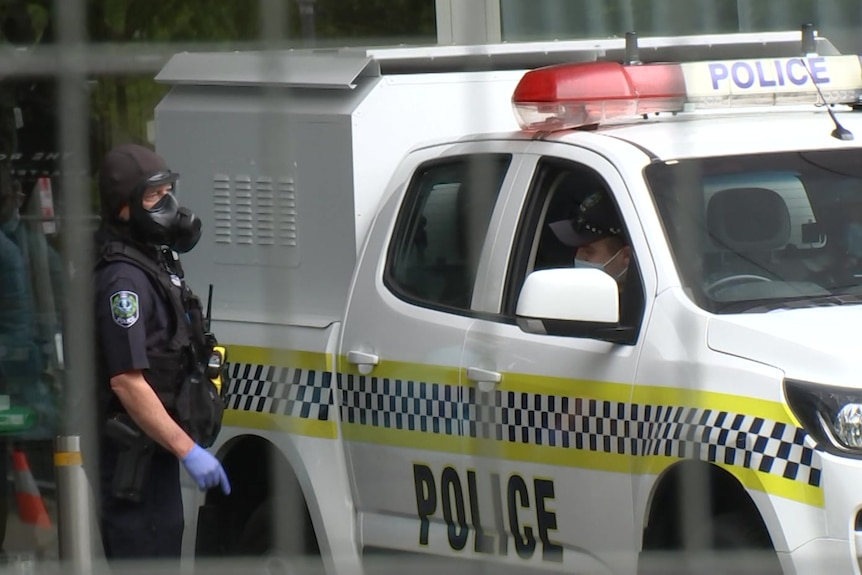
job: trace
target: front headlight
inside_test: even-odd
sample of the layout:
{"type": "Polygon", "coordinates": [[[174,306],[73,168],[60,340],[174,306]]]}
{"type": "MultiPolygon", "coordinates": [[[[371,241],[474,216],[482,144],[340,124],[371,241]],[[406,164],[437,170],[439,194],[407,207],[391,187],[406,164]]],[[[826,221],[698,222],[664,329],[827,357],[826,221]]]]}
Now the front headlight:
{"type": "Polygon", "coordinates": [[[790,407],[805,429],[824,451],[844,456],[862,457],[862,390],[856,389],[827,386],[785,379],[785,391],[790,407]]]}

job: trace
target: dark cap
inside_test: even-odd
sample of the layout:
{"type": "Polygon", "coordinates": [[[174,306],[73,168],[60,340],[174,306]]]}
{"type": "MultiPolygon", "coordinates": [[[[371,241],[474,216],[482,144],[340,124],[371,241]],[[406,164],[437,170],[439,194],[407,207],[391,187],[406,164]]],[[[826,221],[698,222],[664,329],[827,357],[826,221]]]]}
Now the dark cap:
{"type": "Polygon", "coordinates": [[[570,247],[577,248],[591,243],[605,237],[622,236],[622,226],[611,200],[603,190],[598,190],[588,195],[576,208],[574,217],[550,223],[549,226],[559,240],[564,244],[570,247]]]}
{"type": "Polygon", "coordinates": [[[135,191],[175,182],[179,178],[179,174],[170,171],[165,161],[152,150],[144,146],[133,144],[124,144],[109,151],[103,160],[99,178],[99,188],[103,215],[114,217],[123,206],[129,204],[135,191]]]}

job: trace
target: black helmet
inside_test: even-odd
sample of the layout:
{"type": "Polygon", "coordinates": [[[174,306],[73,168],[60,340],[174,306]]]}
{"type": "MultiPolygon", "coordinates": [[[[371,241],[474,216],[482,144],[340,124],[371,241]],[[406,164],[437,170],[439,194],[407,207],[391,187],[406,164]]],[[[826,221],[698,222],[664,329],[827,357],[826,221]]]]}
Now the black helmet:
{"type": "Polygon", "coordinates": [[[195,246],[201,235],[201,221],[188,208],[180,207],[173,193],[166,194],[152,207],[148,209],[143,207],[143,196],[147,189],[175,183],[180,175],[169,170],[164,160],[149,148],[132,143],[112,149],[105,158],[100,176],[100,188],[103,218],[115,223],[119,222],[119,213],[124,205],[129,205],[129,221],[130,231],[138,240],[157,245],[167,245],[179,252],[187,252],[195,246]]]}
{"type": "Polygon", "coordinates": [[[126,144],[117,147],[108,152],[103,161],[99,179],[99,186],[102,214],[107,219],[115,221],[121,208],[125,205],[131,205],[134,193],[140,191],[141,195],[146,188],[176,182],[180,175],[170,171],[163,159],[147,147],[134,144],[126,144]]]}

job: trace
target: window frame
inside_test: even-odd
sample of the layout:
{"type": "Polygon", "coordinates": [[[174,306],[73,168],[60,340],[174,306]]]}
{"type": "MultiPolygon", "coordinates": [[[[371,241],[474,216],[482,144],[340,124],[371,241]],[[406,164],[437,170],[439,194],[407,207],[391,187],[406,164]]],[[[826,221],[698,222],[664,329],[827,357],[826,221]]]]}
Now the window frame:
{"type": "MultiPolygon", "coordinates": [[[[624,226],[632,253],[626,287],[629,293],[637,293],[629,322],[616,324],[620,328],[613,336],[601,335],[609,330],[609,326],[582,325],[578,322],[552,322],[572,337],[610,340],[629,345],[636,344],[643,329],[646,312],[646,288],[640,265],[641,258],[631,237],[632,223],[626,220],[620,208],[620,202],[613,188],[597,169],[584,162],[568,158],[542,155],[536,162],[518,222],[512,249],[507,267],[499,321],[506,323],[516,323],[516,308],[521,289],[527,276],[533,271],[543,235],[540,230],[540,225],[545,226],[549,223],[548,209],[552,199],[551,181],[566,171],[573,176],[579,172],[601,183],[612,199],[617,214],[624,226]]],[[[624,308],[621,303],[621,317],[624,308]]]]}
{"type": "MultiPolygon", "coordinates": [[[[830,304],[838,300],[843,305],[859,305],[862,300],[862,282],[843,285],[829,277],[838,267],[833,259],[840,254],[843,214],[853,204],[862,205],[862,193],[854,183],[862,178],[862,172],[849,169],[858,165],[854,158],[860,151],[853,149],[811,149],[805,149],[693,157],[675,160],[673,164],[656,163],[644,168],[644,181],[654,203],[667,246],[685,294],[694,305],[708,313],[718,315],[730,315],[742,313],[766,313],[778,309],[830,304]],[[813,224],[823,239],[811,242],[805,241],[800,235],[798,244],[791,239],[783,247],[766,250],[775,252],[775,268],[780,271],[773,279],[778,284],[801,280],[823,288],[824,293],[805,293],[797,290],[797,295],[776,292],[773,297],[765,296],[722,300],[711,295],[707,286],[716,282],[707,278],[713,271],[707,260],[715,261],[721,251],[686,239],[679,223],[687,220],[679,217],[679,197],[690,203],[693,196],[703,213],[691,218],[690,228],[700,235],[701,241],[711,242],[705,213],[709,202],[704,186],[711,179],[732,178],[757,184],[760,179],[766,177],[763,186],[772,191],[777,179],[783,176],[796,178],[811,212],[808,224],[813,224]],[[782,264],[818,260],[819,269],[806,266],[810,273],[801,278],[793,278],[782,269],[782,264]],[[691,190],[696,183],[697,189],[704,189],[702,199],[693,193],[676,195],[676,190],[684,188],[691,190]],[[697,244],[698,250],[688,249],[697,244]]],[[[732,257],[745,255],[740,249],[729,247],[725,252],[732,257]]],[[[799,228],[804,223],[796,214],[790,223],[799,228]]],[[[786,194],[784,202],[791,202],[796,198],[786,194]]]]}

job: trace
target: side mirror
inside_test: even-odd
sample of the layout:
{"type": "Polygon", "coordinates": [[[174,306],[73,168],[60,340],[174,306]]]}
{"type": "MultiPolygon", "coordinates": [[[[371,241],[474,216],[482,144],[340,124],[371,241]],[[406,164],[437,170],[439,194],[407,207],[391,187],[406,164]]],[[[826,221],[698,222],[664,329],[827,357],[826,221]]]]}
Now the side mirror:
{"type": "Polygon", "coordinates": [[[616,281],[604,271],[596,269],[557,268],[537,271],[529,274],[522,288],[516,307],[516,317],[519,328],[528,333],[594,338],[614,342],[626,342],[631,338],[626,329],[619,326],[619,289],[616,281]]]}

